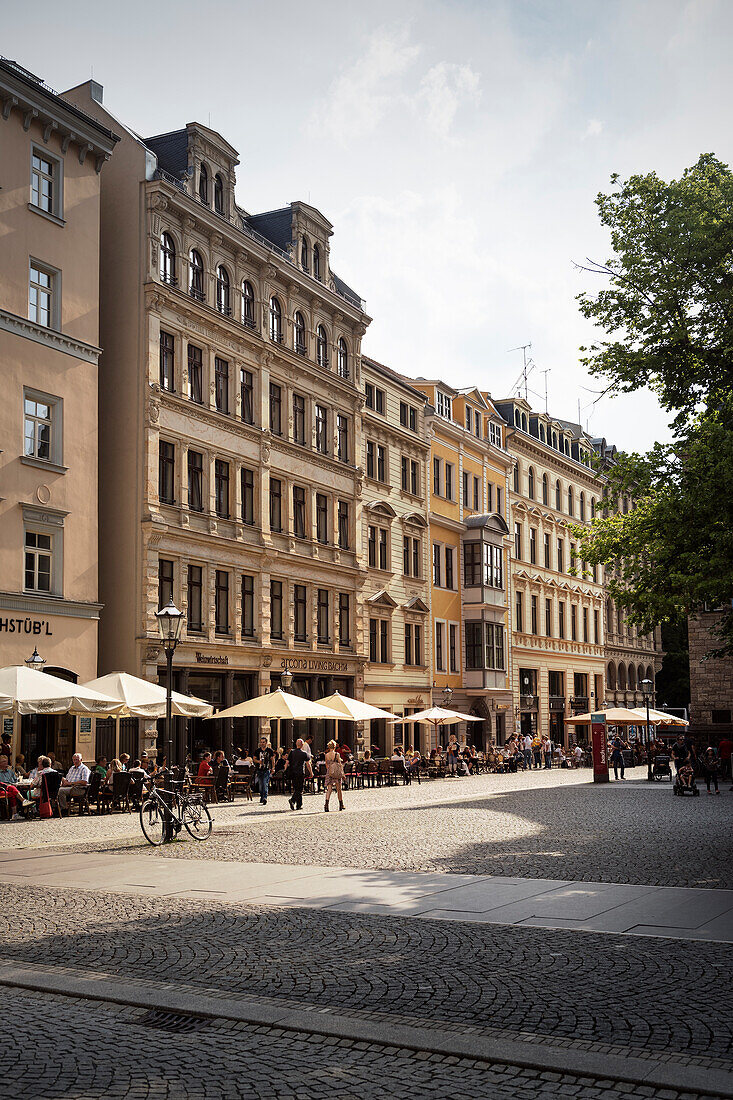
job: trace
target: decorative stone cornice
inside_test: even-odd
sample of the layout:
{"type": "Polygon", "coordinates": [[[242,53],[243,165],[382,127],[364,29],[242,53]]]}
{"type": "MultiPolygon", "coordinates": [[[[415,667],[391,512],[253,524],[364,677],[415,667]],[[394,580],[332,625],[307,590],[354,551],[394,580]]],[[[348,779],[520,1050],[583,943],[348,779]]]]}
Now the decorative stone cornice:
{"type": "Polygon", "coordinates": [[[99,619],[100,613],[104,605],[100,603],[68,600],[60,597],[28,595],[14,593],[0,592],[0,615],[4,611],[16,611],[30,615],[35,614],[87,619],[99,619]]]}
{"type": "Polygon", "coordinates": [[[26,318],[21,317],[0,308],[0,329],[51,348],[86,362],[96,364],[102,349],[75,339],[55,330],[44,327],[26,318]]]}

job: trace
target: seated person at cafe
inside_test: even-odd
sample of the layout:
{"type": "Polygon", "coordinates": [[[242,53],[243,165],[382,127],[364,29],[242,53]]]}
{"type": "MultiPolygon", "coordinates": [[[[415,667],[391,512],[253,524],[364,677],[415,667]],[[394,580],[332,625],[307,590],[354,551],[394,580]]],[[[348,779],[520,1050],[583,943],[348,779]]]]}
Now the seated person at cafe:
{"type": "Polygon", "coordinates": [[[92,771],[96,772],[104,778],[106,778],[108,771],[108,763],[105,756],[99,756],[96,760],[92,771]]]}
{"type": "Polygon", "coordinates": [[[203,755],[199,765],[197,774],[199,778],[204,778],[213,775],[213,768],[211,764],[211,753],[206,751],[203,755]]]}
{"type": "Polygon", "coordinates": [[[19,778],[14,769],[10,766],[8,757],[0,754],[0,789],[6,794],[8,807],[12,820],[21,820],[22,816],[18,811],[19,806],[30,806],[16,785],[19,778]]]}
{"type": "Polygon", "coordinates": [[[130,758],[129,754],[121,753],[119,758],[123,771],[127,771],[129,768],[130,758]]]}
{"type": "MultiPolygon", "coordinates": [[[[88,786],[91,773],[89,769],[83,762],[81,754],[75,753],[72,759],[72,765],[62,780],[57,797],[59,808],[62,813],[67,812],[69,800],[75,797],[81,797],[88,786]]],[[[100,758],[97,764],[97,771],[101,766],[100,761],[105,758],[100,758]]],[[[103,773],[106,780],[107,768],[105,767],[103,773]]]]}
{"type": "Polygon", "coordinates": [[[141,765],[140,759],[134,759],[131,766],[128,769],[129,773],[134,777],[142,777],[147,774],[146,770],[141,765]]]}
{"type": "Polygon", "coordinates": [[[17,754],[15,758],[15,763],[14,770],[19,777],[28,778],[28,771],[26,766],[25,757],[23,754],[17,754]]]}

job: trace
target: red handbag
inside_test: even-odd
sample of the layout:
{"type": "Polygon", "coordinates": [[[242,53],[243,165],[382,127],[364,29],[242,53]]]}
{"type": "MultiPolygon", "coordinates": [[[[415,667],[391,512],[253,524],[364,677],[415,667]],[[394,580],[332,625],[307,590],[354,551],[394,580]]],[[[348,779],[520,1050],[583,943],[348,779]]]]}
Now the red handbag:
{"type": "Polygon", "coordinates": [[[42,818],[49,818],[53,816],[53,811],[48,792],[48,788],[46,779],[44,775],[43,779],[42,790],[42,794],[39,800],[39,816],[42,818]]]}

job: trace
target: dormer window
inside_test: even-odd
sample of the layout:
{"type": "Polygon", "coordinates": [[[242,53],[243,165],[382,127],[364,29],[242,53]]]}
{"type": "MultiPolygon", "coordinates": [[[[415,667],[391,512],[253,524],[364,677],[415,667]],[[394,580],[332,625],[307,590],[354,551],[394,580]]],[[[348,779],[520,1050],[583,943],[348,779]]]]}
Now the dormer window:
{"type": "Polygon", "coordinates": [[[539,437],[541,442],[545,443],[546,439],[545,433],[545,429],[544,425],[540,423],[539,428],[539,437]]]}
{"type": "Polygon", "coordinates": [[[214,211],[220,215],[224,215],[224,184],[221,176],[217,173],[214,180],[214,211]]]}
{"type": "Polygon", "coordinates": [[[479,412],[475,410],[474,417],[474,433],[477,438],[481,438],[481,416],[479,412]]]}
{"type": "Polygon", "coordinates": [[[306,329],[304,317],[301,312],[296,311],[294,318],[294,349],[296,353],[305,356],[306,354],[306,329]]]}
{"type": "Polygon", "coordinates": [[[313,275],[317,280],[321,281],[321,275],[320,252],[318,245],[314,243],[312,252],[313,270],[313,275]]]}
{"type": "Polygon", "coordinates": [[[199,201],[208,206],[209,204],[209,178],[208,171],[205,164],[200,164],[199,185],[199,201]]]}
{"type": "Polygon", "coordinates": [[[553,432],[552,435],[552,447],[557,450],[557,436],[555,432],[553,432]]]}
{"type": "Polygon", "coordinates": [[[444,418],[450,420],[452,419],[452,399],[440,391],[437,391],[437,413],[444,418]]]}
{"type": "Polygon", "coordinates": [[[501,429],[500,425],[494,423],[494,422],[488,421],[488,438],[491,444],[501,448],[502,444],[501,429]]]}
{"type": "Polygon", "coordinates": [[[465,410],[466,430],[471,433],[472,430],[473,420],[471,407],[467,405],[465,410]]]}
{"type": "Polygon", "coordinates": [[[527,417],[525,413],[522,413],[521,420],[521,430],[526,433],[527,431],[527,417]]]}
{"type": "Polygon", "coordinates": [[[514,413],[514,421],[516,426],[521,428],[521,418],[519,410],[515,408],[514,413]]]}
{"type": "Polygon", "coordinates": [[[309,246],[307,237],[304,235],[301,239],[301,264],[302,268],[305,272],[309,272],[309,246]]]}

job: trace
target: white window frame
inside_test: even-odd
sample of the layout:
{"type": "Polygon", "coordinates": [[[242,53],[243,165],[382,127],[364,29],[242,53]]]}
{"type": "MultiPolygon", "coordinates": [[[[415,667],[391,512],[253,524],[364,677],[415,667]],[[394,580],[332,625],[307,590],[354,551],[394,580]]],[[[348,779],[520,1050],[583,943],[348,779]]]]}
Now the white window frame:
{"type": "Polygon", "coordinates": [[[22,393],[22,456],[25,462],[45,466],[63,466],[63,400],[57,396],[48,394],[25,386],[22,393]],[[35,454],[31,455],[26,455],[25,436],[26,415],[26,400],[40,402],[49,406],[50,414],[51,439],[48,458],[42,458],[35,454]]]}
{"type": "Polygon", "coordinates": [[[502,444],[501,439],[501,427],[492,421],[489,421],[488,428],[488,437],[491,444],[501,448],[502,444]]]}
{"type": "Polygon", "coordinates": [[[59,596],[63,594],[63,533],[65,513],[51,511],[23,504],[22,583],[23,581],[23,592],[38,596],[59,596]],[[50,587],[48,592],[35,588],[27,588],[25,582],[26,537],[28,533],[50,537],[51,544],[50,553],[51,558],[50,587]]]}
{"type": "Polygon", "coordinates": [[[64,175],[63,171],[64,163],[62,159],[51,153],[45,148],[31,143],[30,156],[30,198],[29,205],[30,209],[43,215],[62,222],[63,218],[64,203],[63,188],[64,175]],[[33,160],[36,156],[53,164],[52,187],[52,199],[51,208],[47,209],[33,200],[34,189],[33,184],[36,171],[33,164],[33,160]]]}
{"type": "Polygon", "coordinates": [[[448,396],[438,389],[437,394],[437,414],[445,419],[452,420],[452,399],[448,396]]]}
{"type": "Polygon", "coordinates": [[[29,260],[28,277],[28,316],[31,321],[41,327],[56,331],[60,330],[61,313],[60,309],[61,289],[61,271],[31,256],[29,260]],[[37,305],[36,309],[36,317],[32,314],[31,291],[33,286],[37,286],[41,293],[48,293],[50,298],[49,321],[48,325],[37,319],[37,305]],[[34,269],[47,275],[50,280],[50,287],[48,291],[36,283],[32,283],[32,273],[34,269]]]}

